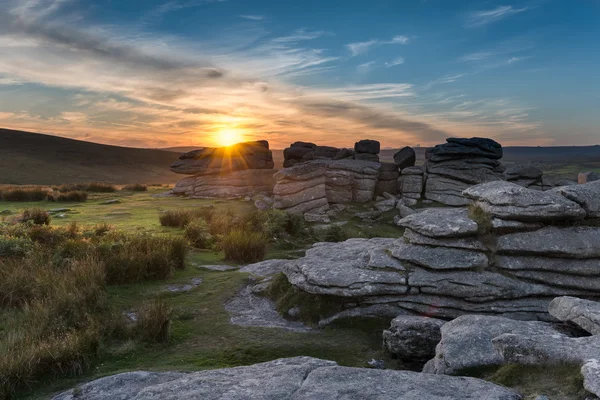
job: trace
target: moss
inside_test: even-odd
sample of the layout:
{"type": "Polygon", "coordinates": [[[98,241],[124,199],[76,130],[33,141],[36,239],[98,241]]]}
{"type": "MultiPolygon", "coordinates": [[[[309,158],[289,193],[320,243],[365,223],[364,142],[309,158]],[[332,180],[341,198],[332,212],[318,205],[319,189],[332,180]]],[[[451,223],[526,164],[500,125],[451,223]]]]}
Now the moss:
{"type": "Polygon", "coordinates": [[[471,204],[468,209],[469,218],[476,222],[478,225],[478,230],[480,234],[486,234],[491,232],[493,227],[492,222],[492,216],[484,211],[479,205],[471,204]]]}
{"type": "Polygon", "coordinates": [[[335,296],[317,295],[311,294],[294,287],[283,273],[279,273],[274,278],[267,292],[268,297],[276,302],[277,311],[284,316],[289,316],[288,311],[293,308],[299,308],[298,319],[307,324],[313,326],[317,325],[319,321],[340,312],[344,309],[344,304],[343,300],[335,296]]]}

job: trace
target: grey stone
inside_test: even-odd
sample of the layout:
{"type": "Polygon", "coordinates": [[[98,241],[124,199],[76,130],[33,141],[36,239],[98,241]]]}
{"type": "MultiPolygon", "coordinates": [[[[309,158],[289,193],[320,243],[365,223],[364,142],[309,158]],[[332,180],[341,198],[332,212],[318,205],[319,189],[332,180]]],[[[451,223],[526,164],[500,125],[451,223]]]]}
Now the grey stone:
{"type": "Polygon", "coordinates": [[[478,231],[478,224],[468,217],[468,211],[464,208],[430,208],[420,212],[406,217],[399,221],[398,225],[412,230],[426,236],[438,238],[447,237],[463,237],[476,235],[478,231]]]}
{"type": "Polygon", "coordinates": [[[581,227],[567,227],[563,228],[553,227],[547,227],[531,232],[514,233],[500,236],[497,241],[497,252],[501,254],[520,255],[536,255],[550,257],[583,258],[589,258],[600,257],[600,228],[579,226],[581,227]]]}
{"type": "Polygon", "coordinates": [[[480,241],[475,237],[457,238],[434,238],[423,235],[409,229],[405,229],[404,237],[409,243],[428,246],[443,247],[472,250],[485,251],[489,251],[489,249],[480,241]]]}
{"type": "Polygon", "coordinates": [[[528,165],[518,165],[507,168],[504,174],[507,180],[526,179],[530,179],[537,180],[541,178],[543,174],[542,170],[534,166],[528,165]]]}
{"type": "Polygon", "coordinates": [[[416,155],[415,150],[407,146],[402,148],[394,154],[394,162],[398,169],[402,170],[406,168],[414,166],[416,161],[416,155]]]}
{"type": "Polygon", "coordinates": [[[470,369],[497,366],[504,364],[504,359],[498,354],[492,343],[492,339],[506,333],[515,333],[527,335],[551,335],[564,336],[553,328],[552,324],[536,321],[518,321],[502,317],[475,315],[466,315],[457,318],[441,326],[441,340],[437,346],[435,357],[427,363],[423,371],[429,373],[453,375],[458,374],[470,369]]]}
{"type": "Polygon", "coordinates": [[[438,145],[428,151],[428,156],[431,160],[431,156],[443,156],[455,158],[476,157],[484,157],[494,159],[500,159],[503,155],[502,148],[500,144],[491,139],[475,137],[470,139],[462,138],[448,138],[446,144],[438,145]]]}
{"type": "Polygon", "coordinates": [[[355,143],[354,149],[356,153],[366,153],[375,155],[379,154],[380,150],[380,142],[379,142],[375,140],[371,140],[365,139],[367,140],[361,140],[355,143]]]}
{"type": "Polygon", "coordinates": [[[462,193],[465,189],[469,188],[471,184],[454,179],[432,174],[428,174],[425,184],[424,197],[429,200],[432,200],[445,205],[454,206],[465,206],[470,202],[464,197],[462,193]]]}
{"type": "Polygon", "coordinates": [[[331,222],[329,216],[325,214],[307,213],[304,216],[305,221],[311,223],[323,223],[327,224],[331,222]]]}
{"type": "Polygon", "coordinates": [[[598,277],[600,274],[598,267],[600,264],[600,259],[569,259],[538,256],[525,256],[497,255],[494,259],[494,263],[495,267],[509,271],[530,271],[535,273],[540,272],[551,272],[568,275],[575,275],[585,277],[598,277]]]}
{"type": "Polygon", "coordinates": [[[366,220],[372,220],[380,218],[383,214],[383,212],[378,210],[376,211],[369,211],[356,213],[354,216],[361,219],[366,220]]]}
{"type": "Polygon", "coordinates": [[[110,199],[112,200],[107,200],[103,202],[102,202],[99,204],[106,205],[117,204],[121,203],[121,200],[117,199],[110,199]]]}
{"type": "Polygon", "coordinates": [[[578,185],[559,187],[551,189],[550,192],[555,192],[580,205],[585,210],[588,218],[600,218],[600,180],[578,185]]]}
{"type": "Polygon", "coordinates": [[[475,201],[482,210],[496,217],[503,219],[529,221],[568,220],[585,218],[586,213],[578,204],[555,193],[543,192],[528,189],[512,183],[500,181],[496,181],[473,186],[463,191],[464,196],[475,201]]]}
{"type": "Polygon", "coordinates": [[[202,278],[192,278],[189,284],[175,285],[167,285],[164,290],[172,293],[176,293],[187,292],[192,290],[198,286],[203,282],[202,278]]]}
{"type": "Polygon", "coordinates": [[[416,213],[416,211],[411,208],[403,203],[402,201],[399,201],[396,206],[399,212],[401,218],[404,218],[416,213]]]}
{"type": "Polygon", "coordinates": [[[353,150],[345,148],[342,148],[334,155],[332,159],[334,160],[338,160],[351,158],[356,154],[353,150]]]}
{"type": "Polygon", "coordinates": [[[600,335],[600,303],[593,301],[576,298],[574,297],[565,296],[556,298],[550,302],[548,309],[549,313],[556,318],[562,321],[567,321],[572,322],[593,335],[600,335]]]}
{"type": "Polygon", "coordinates": [[[363,153],[356,153],[354,156],[355,160],[365,161],[378,162],[380,160],[378,155],[377,154],[363,153]]]}
{"type": "Polygon", "coordinates": [[[217,271],[222,271],[220,272],[232,270],[237,270],[238,268],[237,266],[223,265],[196,265],[197,268],[208,269],[208,270],[217,271]]]}
{"type": "Polygon", "coordinates": [[[596,172],[582,172],[578,174],[578,182],[579,184],[583,184],[591,182],[600,180],[600,174],[596,172]]]}
{"type": "Polygon", "coordinates": [[[531,231],[539,229],[543,227],[543,223],[531,222],[526,222],[510,220],[506,220],[498,218],[492,218],[492,231],[497,234],[503,234],[519,232],[524,232],[531,231]]]}
{"type": "Polygon", "coordinates": [[[435,348],[441,339],[441,328],[445,321],[433,318],[417,316],[406,316],[402,315],[397,317],[392,321],[389,329],[383,331],[383,344],[385,349],[393,355],[403,360],[410,361],[429,359],[435,355],[435,348]]]}
{"type": "Polygon", "coordinates": [[[385,361],[383,360],[379,360],[373,359],[369,361],[368,364],[371,368],[378,369],[382,370],[385,369],[385,361]]]}
{"type": "Polygon", "coordinates": [[[403,243],[396,243],[392,250],[392,256],[402,261],[437,270],[448,270],[471,269],[479,270],[484,269],[488,266],[488,258],[484,253],[470,250],[451,248],[422,246],[403,243]]]}
{"type": "Polygon", "coordinates": [[[391,210],[395,208],[397,203],[397,199],[387,199],[385,200],[379,201],[375,203],[375,207],[380,211],[382,212],[386,212],[391,210]]]}
{"type": "Polygon", "coordinates": [[[271,209],[272,206],[273,205],[261,199],[258,199],[254,201],[254,203],[255,207],[259,210],[264,211],[271,209]]]}
{"type": "Polygon", "coordinates": [[[238,272],[248,273],[260,277],[266,277],[271,276],[283,271],[284,266],[292,260],[280,259],[273,259],[271,260],[267,260],[247,265],[240,268],[238,272]]]}

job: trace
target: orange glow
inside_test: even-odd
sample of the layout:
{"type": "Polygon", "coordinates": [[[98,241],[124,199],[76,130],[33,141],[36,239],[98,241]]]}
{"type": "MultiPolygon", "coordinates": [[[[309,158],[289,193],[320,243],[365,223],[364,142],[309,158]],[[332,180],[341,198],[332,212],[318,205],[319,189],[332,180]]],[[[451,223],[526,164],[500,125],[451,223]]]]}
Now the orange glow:
{"type": "Polygon", "coordinates": [[[217,144],[221,146],[230,146],[244,141],[244,135],[242,131],[238,129],[232,128],[223,128],[216,133],[214,139],[217,144]]]}

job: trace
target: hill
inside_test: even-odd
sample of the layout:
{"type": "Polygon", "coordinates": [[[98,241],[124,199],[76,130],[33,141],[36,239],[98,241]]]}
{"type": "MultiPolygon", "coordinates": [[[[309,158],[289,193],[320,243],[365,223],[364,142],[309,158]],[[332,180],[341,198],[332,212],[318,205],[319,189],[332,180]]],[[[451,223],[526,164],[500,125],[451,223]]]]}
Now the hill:
{"type": "Polygon", "coordinates": [[[169,165],[178,158],[179,153],[161,150],[141,149],[106,145],[42,134],[4,129],[0,129],[0,184],[40,184],[49,185],[67,183],[98,181],[116,184],[139,183],[174,183],[183,176],[170,172],[169,165]]]}

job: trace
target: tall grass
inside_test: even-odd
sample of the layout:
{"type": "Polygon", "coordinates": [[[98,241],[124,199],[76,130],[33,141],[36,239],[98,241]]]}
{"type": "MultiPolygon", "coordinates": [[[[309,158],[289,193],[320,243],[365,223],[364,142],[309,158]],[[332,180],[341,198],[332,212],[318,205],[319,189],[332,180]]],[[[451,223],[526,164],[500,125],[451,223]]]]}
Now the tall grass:
{"type": "Polygon", "coordinates": [[[28,202],[41,201],[46,200],[48,195],[48,191],[40,188],[9,188],[1,190],[1,199],[5,201],[28,202]]]}
{"type": "Polygon", "coordinates": [[[267,238],[260,232],[251,232],[240,230],[233,230],[224,236],[221,243],[222,248],[225,254],[225,258],[228,260],[240,263],[250,263],[260,261],[264,259],[268,242],[267,238]]]}
{"type": "Polygon", "coordinates": [[[143,192],[148,190],[148,189],[147,185],[141,184],[137,183],[139,184],[131,184],[124,186],[122,190],[126,191],[130,191],[143,192]]]}
{"type": "Polygon", "coordinates": [[[65,192],[52,193],[48,194],[48,200],[56,202],[85,202],[88,198],[88,194],[84,191],[69,191],[65,192]]]}
{"type": "Polygon", "coordinates": [[[195,247],[201,249],[207,249],[211,247],[213,243],[213,237],[210,233],[210,227],[204,219],[200,218],[196,218],[186,225],[184,231],[184,235],[187,240],[195,247]]]}
{"type": "Polygon", "coordinates": [[[173,312],[172,308],[162,299],[156,299],[153,301],[147,302],[140,308],[137,328],[139,332],[140,337],[146,341],[150,342],[163,343],[168,342],[169,338],[169,333],[171,322],[171,317],[173,312]]]}
{"type": "Polygon", "coordinates": [[[214,211],[210,208],[198,208],[196,209],[188,209],[170,210],[164,211],[159,214],[159,221],[162,226],[175,227],[183,228],[193,220],[197,218],[201,218],[209,222],[211,221],[214,214],[214,211]]]}
{"type": "Polygon", "coordinates": [[[101,193],[110,193],[118,191],[115,185],[99,182],[91,182],[89,183],[67,184],[61,185],[58,189],[59,191],[64,193],[74,191],[83,191],[101,193]]]}

